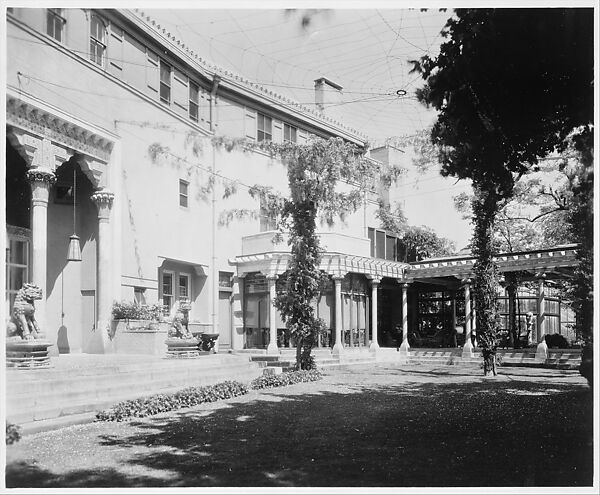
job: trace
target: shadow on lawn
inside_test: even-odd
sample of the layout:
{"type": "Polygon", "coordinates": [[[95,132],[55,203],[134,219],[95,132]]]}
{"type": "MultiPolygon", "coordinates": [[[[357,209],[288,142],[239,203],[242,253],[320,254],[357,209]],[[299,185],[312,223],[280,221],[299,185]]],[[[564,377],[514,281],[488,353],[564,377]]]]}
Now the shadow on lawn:
{"type": "Polygon", "coordinates": [[[7,487],[63,487],[266,486],[386,486],[390,487],[435,486],[591,486],[593,473],[592,426],[592,395],[586,387],[552,383],[552,393],[547,393],[548,385],[527,381],[510,380],[510,382],[450,384],[415,383],[386,386],[354,386],[346,393],[326,391],[295,396],[275,389],[249,402],[228,402],[213,410],[188,410],[132,422],[138,431],[127,436],[116,434],[98,437],[98,449],[126,449],[130,452],[122,466],[72,471],[65,474],[53,473],[23,462],[7,465],[7,487]]]}

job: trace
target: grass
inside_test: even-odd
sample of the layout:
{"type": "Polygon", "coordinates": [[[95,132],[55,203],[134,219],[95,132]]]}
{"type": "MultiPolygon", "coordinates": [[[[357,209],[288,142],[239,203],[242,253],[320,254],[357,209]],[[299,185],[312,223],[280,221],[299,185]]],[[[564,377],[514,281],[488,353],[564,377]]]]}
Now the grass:
{"type": "Polygon", "coordinates": [[[248,395],[126,423],[96,423],[24,437],[19,443],[7,447],[6,487],[242,487],[246,486],[285,487],[456,487],[591,486],[593,470],[592,419],[593,403],[591,391],[576,371],[505,368],[497,378],[483,378],[477,370],[424,366],[408,368],[387,364],[326,372],[322,381],[269,390],[251,391],[248,395]]]}

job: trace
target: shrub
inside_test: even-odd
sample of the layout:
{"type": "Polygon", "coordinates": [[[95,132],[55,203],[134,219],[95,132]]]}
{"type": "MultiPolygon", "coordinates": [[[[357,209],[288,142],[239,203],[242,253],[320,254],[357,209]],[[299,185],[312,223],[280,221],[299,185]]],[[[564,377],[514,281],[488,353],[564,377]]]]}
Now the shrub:
{"type": "Polygon", "coordinates": [[[260,389],[277,387],[290,385],[295,383],[315,381],[322,379],[322,374],[317,370],[305,370],[288,372],[275,375],[263,375],[253,380],[250,385],[252,389],[260,389]]]}
{"type": "Polygon", "coordinates": [[[556,348],[565,349],[569,348],[569,344],[565,337],[557,333],[552,334],[546,334],[544,338],[545,338],[546,345],[550,348],[556,348]]]}
{"type": "Polygon", "coordinates": [[[6,422],[6,445],[9,445],[15,443],[21,439],[21,428],[17,425],[12,423],[6,422]]]}
{"type": "Polygon", "coordinates": [[[248,387],[241,383],[233,381],[227,381],[213,385],[200,387],[191,387],[172,393],[164,393],[121,402],[109,409],[97,412],[96,421],[124,421],[133,417],[144,417],[160,413],[198,405],[202,403],[215,401],[243,395],[248,393],[248,387]]]}
{"type": "Polygon", "coordinates": [[[112,308],[112,315],[114,320],[131,319],[152,320],[159,321],[162,317],[164,313],[164,306],[160,304],[142,305],[135,302],[129,302],[123,301],[119,302],[115,301],[112,308]]]}

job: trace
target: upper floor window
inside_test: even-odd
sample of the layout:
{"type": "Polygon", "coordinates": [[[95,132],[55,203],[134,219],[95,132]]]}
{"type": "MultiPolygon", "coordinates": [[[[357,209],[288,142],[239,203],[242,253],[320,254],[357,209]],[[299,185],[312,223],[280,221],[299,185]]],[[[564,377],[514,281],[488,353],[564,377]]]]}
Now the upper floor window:
{"type": "Polygon", "coordinates": [[[161,59],[160,62],[160,101],[166,104],[170,104],[171,100],[171,66],[166,63],[161,59]]]}
{"type": "Polygon", "coordinates": [[[187,181],[181,180],[179,182],[179,202],[180,206],[187,208],[188,206],[189,184],[187,181]]]}
{"type": "Polygon", "coordinates": [[[56,8],[50,9],[50,7],[47,11],[47,34],[49,35],[61,43],[63,40],[63,32],[64,26],[66,21],[62,15],[63,13],[63,9],[56,8]]]}
{"type": "Polygon", "coordinates": [[[94,13],[91,17],[90,46],[90,60],[100,66],[104,66],[104,61],[106,49],[106,31],[104,22],[96,15],[94,13]]]}
{"type": "Polygon", "coordinates": [[[288,142],[295,143],[297,142],[297,128],[288,124],[284,124],[284,142],[288,142]]]}
{"type": "Polygon", "coordinates": [[[198,122],[199,118],[199,87],[191,81],[189,83],[189,116],[192,121],[198,122]]]}
{"type": "Polygon", "coordinates": [[[272,141],[272,120],[271,118],[259,113],[257,116],[258,125],[257,126],[257,141],[272,141]]]}

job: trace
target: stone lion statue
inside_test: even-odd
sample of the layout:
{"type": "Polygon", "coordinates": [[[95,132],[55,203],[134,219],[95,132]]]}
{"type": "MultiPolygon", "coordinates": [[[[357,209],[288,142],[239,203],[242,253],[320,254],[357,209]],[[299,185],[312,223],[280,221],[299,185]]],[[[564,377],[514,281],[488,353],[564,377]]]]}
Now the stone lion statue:
{"type": "Polygon", "coordinates": [[[34,301],[42,299],[42,289],[35,284],[25,283],[18,292],[15,299],[11,313],[11,317],[7,324],[7,337],[15,339],[19,338],[23,340],[33,340],[41,337],[41,332],[34,316],[35,310],[34,301]]]}
{"type": "Polygon", "coordinates": [[[171,326],[168,333],[169,338],[190,339],[194,338],[188,328],[189,312],[191,309],[191,305],[185,301],[176,303],[173,309],[171,326]]]}

